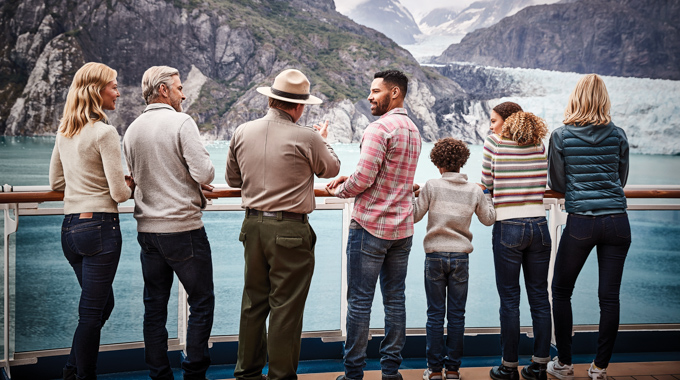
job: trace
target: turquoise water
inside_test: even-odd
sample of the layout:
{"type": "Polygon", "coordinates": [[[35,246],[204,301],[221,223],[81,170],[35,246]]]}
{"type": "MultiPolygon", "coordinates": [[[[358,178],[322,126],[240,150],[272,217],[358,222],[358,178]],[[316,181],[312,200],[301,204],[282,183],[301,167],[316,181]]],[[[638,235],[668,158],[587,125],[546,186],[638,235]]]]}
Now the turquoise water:
{"type": "MultiPolygon", "coordinates": [[[[77,321],[78,284],[61,251],[59,233],[62,216],[21,216],[16,237],[15,296],[16,351],[69,347],[77,321]]],[[[630,211],[633,234],[633,244],[627,260],[621,292],[622,323],[680,323],[680,234],[680,213],[676,211],[630,211]]],[[[213,335],[237,334],[243,278],[242,247],[238,241],[242,212],[204,212],[204,220],[212,248],[217,302],[213,335]]],[[[316,267],[305,313],[304,330],[309,331],[339,329],[340,325],[341,218],[341,211],[316,210],[309,218],[319,238],[316,253],[316,267]]],[[[103,344],[142,340],[143,286],[134,218],[127,213],[121,217],[121,227],[124,237],[123,254],[114,285],[116,307],[102,334],[103,344]]],[[[472,226],[474,251],[470,263],[470,286],[466,317],[467,327],[498,326],[498,297],[496,292],[491,247],[491,229],[474,220],[472,226]]],[[[0,184],[25,185],[47,185],[48,166],[54,138],[0,137],[0,184]]],[[[426,224],[417,223],[407,280],[407,327],[425,327],[426,303],[423,285],[424,254],[422,244],[426,224]]],[[[680,184],[680,157],[632,155],[630,184],[680,184]]],[[[597,301],[597,270],[595,255],[591,255],[577,283],[574,298],[575,323],[596,324],[599,319],[597,301]]],[[[223,184],[226,162],[227,142],[217,142],[207,146],[216,169],[215,183],[223,184]]],[[[342,162],[341,174],[350,174],[358,162],[358,144],[339,144],[334,147],[342,162]]],[[[427,156],[433,144],[424,144],[415,180],[420,183],[439,175],[427,156]]],[[[481,146],[471,146],[471,158],[462,171],[469,175],[471,181],[478,181],[481,165],[481,146]]],[[[170,307],[169,329],[171,336],[176,336],[177,300],[173,296],[170,307]]],[[[382,327],[382,307],[378,295],[372,317],[372,327],[382,327]]],[[[529,309],[523,297],[521,313],[522,325],[530,326],[529,309]]]]}

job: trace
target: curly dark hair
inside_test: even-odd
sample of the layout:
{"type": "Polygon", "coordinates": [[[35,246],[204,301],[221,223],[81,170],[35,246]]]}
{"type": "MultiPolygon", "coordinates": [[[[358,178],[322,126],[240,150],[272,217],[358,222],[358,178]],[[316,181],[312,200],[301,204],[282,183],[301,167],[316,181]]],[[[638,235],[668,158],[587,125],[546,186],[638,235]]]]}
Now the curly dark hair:
{"type": "Polygon", "coordinates": [[[516,112],[506,119],[502,128],[502,135],[515,141],[521,146],[540,144],[542,140],[548,133],[548,128],[545,122],[540,117],[528,112],[516,112]]]}
{"type": "Polygon", "coordinates": [[[447,171],[452,172],[458,172],[465,164],[470,156],[470,152],[466,144],[459,140],[449,137],[440,139],[436,142],[430,154],[431,161],[439,168],[443,168],[447,171]]]}
{"type": "Polygon", "coordinates": [[[512,102],[504,102],[492,108],[503,120],[505,120],[514,113],[524,111],[519,104],[512,102]]]}

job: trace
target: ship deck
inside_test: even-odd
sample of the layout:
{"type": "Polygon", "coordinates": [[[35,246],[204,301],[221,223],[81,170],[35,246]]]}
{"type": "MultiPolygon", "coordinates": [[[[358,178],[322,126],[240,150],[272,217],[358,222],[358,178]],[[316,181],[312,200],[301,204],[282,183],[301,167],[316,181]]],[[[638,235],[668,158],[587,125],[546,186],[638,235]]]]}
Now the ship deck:
{"type": "MultiPolygon", "coordinates": [[[[608,380],[680,380],[680,361],[639,361],[632,362],[626,361],[622,362],[611,363],[608,369],[608,380]]],[[[339,375],[343,374],[341,361],[311,361],[300,363],[299,380],[335,380],[339,375]],[[324,372],[316,372],[323,368],[340,371],[324,372]]],[[[405,360],[403,367],[407,367],[400,370],[404,380],[421,380],[424,368],[424,360],[405,360]]],[[[488,380],[491,366],[469,366],[461,369],[461,380],[488,380]]],[[[233,365],[211,367],[207,377],[211,380],[233,380],[233,365]]],[[[135,380],[148,379],[148,371],[141,371],[106,375],[99,376],[106,380],[135,380]]],[[[575,375],[574,380],[589,379],[587,375],[588,363],[575,364],[575,375]]],[[[381,380],[381,374],[379,370],[365,371],[365,380],[381,380]]],[[[494,357],[486,359],[471,359],[467,361],[481,361],[498,360],[494,357]]],[[[369,367],[379,365],[375,359],[368,362],[369,367]]],[[[176,378],[181,378],[180,372],[176,371],[176,378]]],[[[556,379],[552,376],[548,375],[548,379],[556,379]]]]}

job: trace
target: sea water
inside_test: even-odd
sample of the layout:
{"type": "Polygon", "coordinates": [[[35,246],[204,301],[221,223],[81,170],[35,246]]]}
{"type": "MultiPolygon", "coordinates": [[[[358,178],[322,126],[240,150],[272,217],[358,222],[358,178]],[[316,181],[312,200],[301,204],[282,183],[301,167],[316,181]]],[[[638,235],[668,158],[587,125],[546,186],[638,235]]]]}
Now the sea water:
{"type": "MultiPolygon", "coordinates": [[[[79,289],[76,279],[61,250],[60,235],[61,215],[20,216],[18,232],[13,236],[14,264],[10,273],[15,302],[11,307],[15,332],[15,348],[17,352],[44,349],[69,347],[77,321],[79,289]]],[[[621,291],[621,323],[680,323],[680,234],[679,211],[656,211],[629,211],[633,236],[633,243],[626,262],[621,291]]],[[[243,250],[238,238],[243,212],[204,212],[203,218],[212,249],[216,303],[213,335],[237,335],[243,282],[243,250]]],[[[342,233],[341,210],[318,210],[310,215],[310,222],[318,236],[315,271],[304,315],[304,331],[336,330],[340,328],[342,233]]],[[[123,239],[122,257],[114,283],[116,306],[102,333],[102,344],[142,341],[143,287],[135,221],[130,213],[120,216],[123,239]]],[[[474,252],[470,254],[470,278],[466,317],[466,327],[498,327],[499,298],[496,291],[491,242],[491,227],[484,226],[473,217],[472,227],[474,252]]],[[[54,144],[54,137],[0,137],[0,185],[47,185],[50,155],[54,144]]],[[[424,252],[422,244],[426,225],[424,220],[416,225],[408,271],[406,292],[408,328],[424,328],[426,320],[426,299],[424,291],[424,252]]],[[[631,155],[629,184],[680,184],[680,156],[631,155]]],[[[574,319],[576,324],[597,324],[599,319],[596,256],[593,251],[577,281],[573,299],[574,319]]],[[[206,145],[216,169],[214,184],[224,184],[228,142],[215,142],[206,145]]],[[[359,159],[359,144],[335,144],[334,149],[342,161],[341,175],[351,175],[359,159]]],[[[440,175],[428,157],[433,144],[424,143],[415,180],[421,184],[440,175]]],[[[462,170],[473,183],[480,180],[482,146],[470,146],[471,157],[462,170]]],[[[177,291],[175,286],[169,307],[168,328],[171,337],[177,337],[177,291]]],[[[382,328],[384,316],[378,285],[371,320],[371,327],[382,328]]],[[[521,324],[531,326],[529,308],[523,290],[521,305],[521,324]]],[[[61,202],[44,204],[40,207],[59,207],[61,202]]],[[[329,180],[317,179],[322,184],[329,180]]]]}

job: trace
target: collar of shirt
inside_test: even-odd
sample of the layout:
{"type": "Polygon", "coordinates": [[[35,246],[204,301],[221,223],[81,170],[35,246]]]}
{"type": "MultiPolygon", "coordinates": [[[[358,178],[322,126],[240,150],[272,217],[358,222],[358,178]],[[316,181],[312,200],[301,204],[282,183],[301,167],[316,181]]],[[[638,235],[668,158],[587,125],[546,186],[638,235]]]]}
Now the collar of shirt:
{"type": "Polygon", "coordinates": [[[446,172],[442,173],[442,178],[445,179],[458,183],[467,183],[468,179],[467,175],[462,173],[454,172],[446,172]]]}
{"type": "Polygon", "coordinates": [[[404,108],[394,108],[386,113],[380,117],[381,119],[385,117],[387,117],[394,114],[401,114],[408,115],[407,110],[404,108]]]}
{"type": "Polygon", "coordinates": [[[167,104],[163,103],[151,103],[145,108],[144,112],[160,109],[168,109],[176,112],[174,108],[171,106],[167,104]]]}
{"type": "Polygon", "coordinates": [[[293,123],[293,118],[286,112],[279,109],[274,108],[270,108],[264,118],[264,119],[271,120],[282,120],[287,121],[291,123],[293,123]]]}

